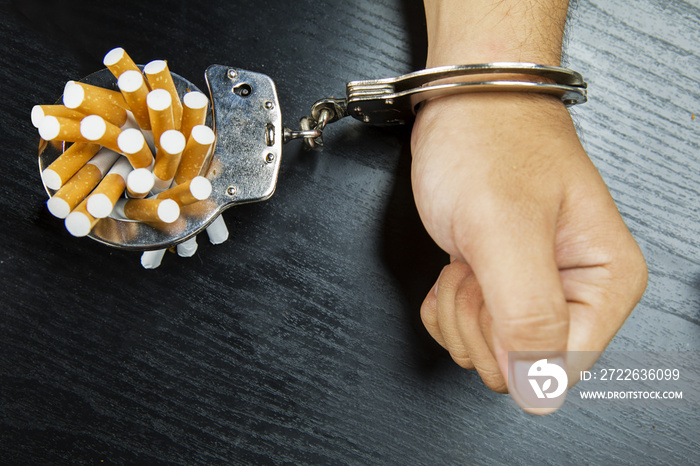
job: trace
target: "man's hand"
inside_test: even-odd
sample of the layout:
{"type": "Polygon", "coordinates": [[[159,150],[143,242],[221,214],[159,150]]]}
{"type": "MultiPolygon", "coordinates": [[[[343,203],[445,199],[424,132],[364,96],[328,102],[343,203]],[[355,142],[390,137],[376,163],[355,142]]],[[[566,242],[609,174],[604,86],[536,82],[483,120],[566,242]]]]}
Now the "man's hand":
{"type": "MultiPolygon", "coordinates": [[[[643,294],[648,276],[644,258],[624,223],[604,183],[581,146],[567,109],[555,97],[520,93],[494,93],[446,96],[429,101],[419,112],[412,134],[414,196],[422,219],[432,238],[452,257],[422,305],[421,314],[428,331],[461,366],[477,370],[488,387],[504,393],[510,385],[512,398],[525,405],[517,389],[526,381],[508,381],[508,351],[603,351],[643,294]]],[[[569,0],[424,0],[428,35],[428,67],[493,62],[532,62],[545,65],[559,65],[569,0]]]]}
{"type": "MultiPolygon", "coordinates": [[[[445,97],[431,101],[419,112],[412,136],[413,163],[412,176],[416,202],[422,219],[430,235],[454,260],[445,268],[422,306],[421,315],[427,329],[461,367],[476,369],[490,389],[506,392],[508,351],[603,351],[643,294],[647,276],[644,258],[624,223],[604,183],[581,146],[566,107],[554,97],[512,93],[493,93],[445,97]]],[[[510,393],[519,402],[519,393],[510,393]]]]}

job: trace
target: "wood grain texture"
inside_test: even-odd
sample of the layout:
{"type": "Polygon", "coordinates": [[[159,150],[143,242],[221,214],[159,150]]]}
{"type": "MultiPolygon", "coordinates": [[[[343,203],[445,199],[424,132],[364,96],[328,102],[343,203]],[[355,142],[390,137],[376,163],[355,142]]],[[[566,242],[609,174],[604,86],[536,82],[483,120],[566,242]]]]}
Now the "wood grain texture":
{"type": "MultiPolygon", "coordinates": [[[[277,193],[266,203],[238,207],[225,213],[232,239],[220,246],[211,246],[203,236],[196,257],[184,260],[168,253],[159,270],[142,270],[138,256],[67,235],[62,223],[48,214],[35,160],[38,138],[28,119],[31,106],[57,100],[65,82],[101,68],[101,57],[112,47],[123,46],[138,63],[164,57],[172,69],[204,89],[203,70],[212,63],[227,64],[268,74],[276,81],[286,124],[291,126],[321,97],[342,95],[347,80],[390,76],[421,68],[426,53],[421,3],[398,0],[214,1],[197,7],[191,2],[45,2],[34,0],[1,5],[2,140],[0,205],[0,462],[5,464],[62,463],[224,464],[563,464],[688,464],[697,462],[700,446],[697,401],[677,407],[643,404],[594,408],[574,400],[554,415],[536,419],[521,413],[508,399],[485,388],[476,374],[458,369],[421,328],[417,309],[446,259],[425,233],[412,203],[408,128],[380,129],[345,120],[328,128],[324,152],[306,152],[291,144],[285,147],[277,193]]],[[[589,80],[591,102],[574,110],[583,141],[649,261],[650,281],[646,296],[611,345],[612,350],[700,351],[699,135],[700,93],[700,5],[696,2],[649,0],[579,0],[569,26],[568,62],[589,80]]]]}

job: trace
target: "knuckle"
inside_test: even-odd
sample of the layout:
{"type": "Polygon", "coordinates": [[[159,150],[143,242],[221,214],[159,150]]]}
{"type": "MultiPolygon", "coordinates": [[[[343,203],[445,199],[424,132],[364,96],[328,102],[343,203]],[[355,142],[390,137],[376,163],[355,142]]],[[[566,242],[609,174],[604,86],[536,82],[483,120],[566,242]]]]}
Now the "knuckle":
{"type": "Polygon", "coordinates": [[[648,269],[646,261],[641,251],[635,247],[635,251],[629,260],[630,266],[629,276],[632,282],[632,288],[635,292],[636,299],[639,300],[643,294],[646,288],[648,280],[648,269]]]}
{"type": "Polygon", "coordinates": [[[454,261],[444,267],[439,279],[439,290],[449,290],[453,293],[458,292],[464,279],[472,272],[469,266],[459,261],[454,261]]]}
{"type": "Polygon", "coordinates": [[[454,352],[450,352],[451,357],[456,364],[465,369],[471,370],[475,369],[475,366],[471,359],[468,355],[464,354],[455,354],[454,352]]]}
{"type": "Polygon", "coordinates": [[[499,393],[504,394],[508,393],[507,385],[503,376],[498,368],[484,367],[476,367],[479,375],[486,386],[493,391],[499,393]]]}
{"type": "Polygon", "coordinates": [[[420,313],[421,320],[426,327],[433,327],[437,326],[438,322],[438,317],[437,308],[434,304],[427,301],[421,306],[420,313]]]}
{"type": "Polygon", "coordinates": [[[528,311],[512,314],[494,324],[500,336],[504,339],[504,343],[514,349],[525,350],[547,350],[560,349],[565,338],[568,334],[569,322],[567,318],[563,318],[559,312],[539,312],[537,308],[528,311]]]}
{"type": "Polygon", "coordinates": [[[648,269],[646,261],[639,247],[631,236],[618,248],[615,260],[617,267],[616,273],[622,280],[625,285],[626,295],[633,299],[635,304],[640,300],[647,286],[648,278],[648,269]]]}

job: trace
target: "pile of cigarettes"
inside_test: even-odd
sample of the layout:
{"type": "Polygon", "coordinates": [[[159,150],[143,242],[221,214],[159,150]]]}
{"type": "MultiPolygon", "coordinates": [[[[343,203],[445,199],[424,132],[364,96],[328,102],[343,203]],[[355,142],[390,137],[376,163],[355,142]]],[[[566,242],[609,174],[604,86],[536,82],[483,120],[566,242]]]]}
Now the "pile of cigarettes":
{"type": "MultiPolygon", "coordinates": [[[[200,175],[215,143],[215,133],[205,124],[209,103],[208,98],[199,91],[189,91],[180,98],[167,63],[162,60],[154,60],[144,66],[142,71],[122,48],[115,48],[105,55],[103,63],[116,78],[118,91],[70,80],[64,87],[63,104],[33,106],[30,118],[43,140],[61,144],[65,149],[59,157],[42,171],[44,185],[54,193],[46,203],[51,214],[65,220],[65,226],[72,235],[80,237],[88,235],[98,222],[107,217],[157,224],[171,224],[179,218],[181,208],[210,197],[212,188],[208,179],[200,175]]],[[[206,229],[211,241],[217,245],[229,238],[224,221],[220,217],[206,229]]],[[[155,268],[160,264],[165,250],[144,252],[141,261],[144,268],[155,268]]],[[[196,237],[177,245],[178,255],[191,257],[197,249],[196,237]]]]}

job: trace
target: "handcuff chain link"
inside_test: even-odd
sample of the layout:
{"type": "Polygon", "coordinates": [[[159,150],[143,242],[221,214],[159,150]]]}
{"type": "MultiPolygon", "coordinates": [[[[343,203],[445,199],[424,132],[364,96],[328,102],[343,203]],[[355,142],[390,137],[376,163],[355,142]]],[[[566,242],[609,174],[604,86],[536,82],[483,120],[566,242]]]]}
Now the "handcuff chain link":
{"type": "Polygon", "coordinates": [[[284,127],[284,137],[283,142],[287,142],[294,139],[303,138],[305,146],[310,149],[320,149],[323,145],[323,141],[322,134],[327,124],[332,123],[347,116],[347,99],[342,99],[326,98],[318,101],[312,106],[310,115],[303,117],[300,121],[300,131],[295,131],[284,127]]]}

